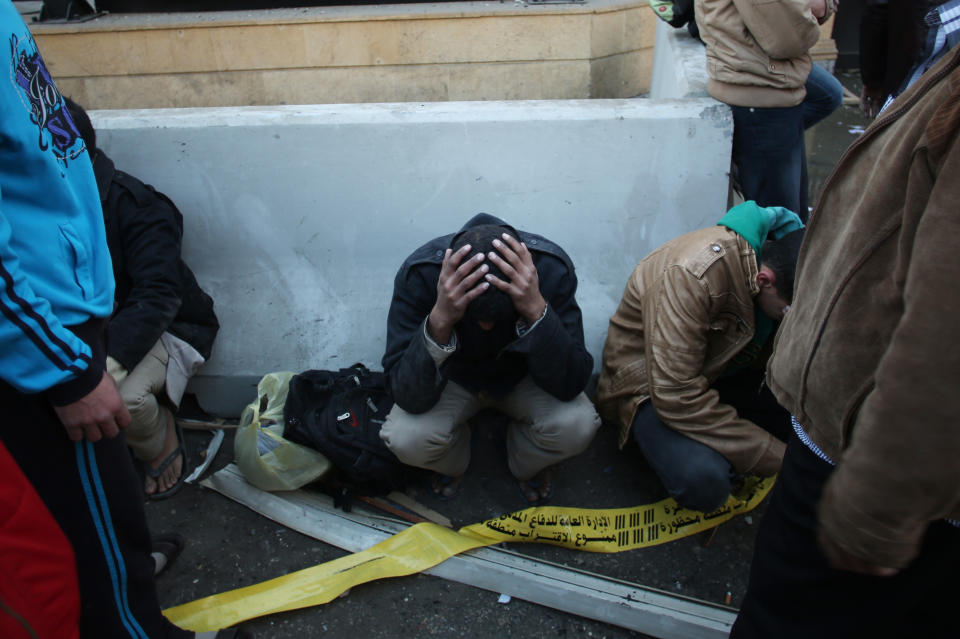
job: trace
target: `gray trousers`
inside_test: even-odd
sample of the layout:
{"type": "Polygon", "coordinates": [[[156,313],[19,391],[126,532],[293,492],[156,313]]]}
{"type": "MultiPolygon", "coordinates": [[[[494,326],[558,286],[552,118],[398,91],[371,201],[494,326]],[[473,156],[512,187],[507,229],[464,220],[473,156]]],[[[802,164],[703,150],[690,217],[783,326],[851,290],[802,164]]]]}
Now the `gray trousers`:
{"type": "Polygon", "coordinates": [[[470,458],[470,429],[465,422],[482,409],[493,408],[506,414],[512,420],[505,436],[510,472],[519,480],[530,479],[545,468],[585,450],[592,440],[601,421],[589,399],[582,393],[571,401],[563,402],[538,387],[528,375],[505,397],[493,398],[483,393],[473,393],[452,382],[448,382],[437,404],[424,414],[412,414],[395,405],[389,414],[381,430],[381,437],[392,452],[405,464],[431,470],[449,476],[460,476],[467,470],[470,458]]]}

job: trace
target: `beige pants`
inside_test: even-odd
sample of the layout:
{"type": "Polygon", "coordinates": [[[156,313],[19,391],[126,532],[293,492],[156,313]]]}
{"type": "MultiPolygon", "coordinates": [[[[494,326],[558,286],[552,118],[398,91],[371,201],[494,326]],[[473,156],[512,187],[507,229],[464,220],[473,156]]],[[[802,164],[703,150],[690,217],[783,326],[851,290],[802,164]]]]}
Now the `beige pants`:
{"type": "Polygon", "coordinates": [[[168,402],[165,389],[169,354],[159,339],[135,368],[119,381],[118,386],[122,398],[131,415],[131,424],[125,431],[127,442],[137,458],[144,461],[150,461],[156,459],[162,451],[167,427],[173,414],[168,402]]]}
{"type": "Polygon", "coordinates": [[[448,382],[437,404],[424,414],[411,414],[394,405],[381,430],[381,437],[392,452],[405,464],[428,469],[448,476],[460,476],[466,471],[470,458],[470,429],[465,422],[480,410],[490,407],[505,413],[512,419],[506,438],[508,463],[511,473],[520,480],[530,479],[545,468],[585,450],[592,440],[601,421],[589,399],[582,393],[572,401],[562,402],[541,389],[527,376],[506,397],[494,399],[482,394],[475,394],[452,382],[448,382]]]}

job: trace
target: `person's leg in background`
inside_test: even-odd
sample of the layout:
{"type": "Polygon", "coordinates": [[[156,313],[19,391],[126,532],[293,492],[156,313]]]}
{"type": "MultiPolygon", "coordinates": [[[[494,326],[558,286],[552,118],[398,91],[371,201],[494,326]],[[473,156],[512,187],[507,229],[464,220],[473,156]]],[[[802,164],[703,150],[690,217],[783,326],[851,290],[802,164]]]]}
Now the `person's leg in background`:
{"type": "Polygon", "coordinates": [[[805,85],[807,94],[801,105],[802,109],[804,129],[808,129],[816,124],[831,114],[842,104],[843,94],[843,87],[839,80],[820,65],[814,63],[805,85]]]}
{"type": "Polygon", "coordinates": [[[804,221],[807,216],[807,196],[802,186],[805,162],[804,132],[802,106],[784,108],[762,108],[731,106],[734,119],[733,161],[737,169],[744,199],[756,201],[760,206],[781,206],[796,212],[804,221]]]}
{"type": "MultiPolygon", "coordinates": [[[[842,104],[843,94],[843,87],[839,80],[820,65],[814,63],[805,85],[807,94],[801,105],[803,116],[803,125],[805,130],[810,128],[831,114],[842,104]]],[[[801,169],[801,195],[803,211],[796,211],[805,222],[806,220],[809,203],[809,183],[805,147],[805,136],[803,142],[803,163],[801,169]]]]}

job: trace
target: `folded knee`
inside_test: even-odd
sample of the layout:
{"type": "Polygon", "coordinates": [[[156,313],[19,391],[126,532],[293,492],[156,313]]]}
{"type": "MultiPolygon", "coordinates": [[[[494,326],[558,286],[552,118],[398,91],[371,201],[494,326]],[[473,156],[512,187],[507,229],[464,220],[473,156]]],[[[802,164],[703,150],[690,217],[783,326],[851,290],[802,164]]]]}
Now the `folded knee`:
{"type": "Polygon", "coordinates": [[[386,423],[381,432],[381,438],[385,444],[396,456],[400,461],[408,465],[421,466],[425,463],[443,456],[452,447],[453,438],[448,434],[424,432],[414,428],[389,428],[386,423]]]}
{"type": "Polygon", "coordinates": [[[155,396],[148,392],[129,392],[121,394],[122,399],[131,416],[137,416],[155,412],[157,401],[155,396]]]}
{"type": "Polygon", "coordinates": [[[667,487],[670,494],[682,507],[702,512],[710,512],[719,508],[727,501],[732,486],[728,468],[697,466],[691,466],[682,469],[671,478],[670,483],[667,487]]]}
{"type": "Polygon", "coordinates": [[[401,430],[395,429],[388,429],[385,425],[381,431],[380,435],[387,448],[396,455],[399,460],[405,463],[410,463],[409,458],[414,451],[418,450],[420,439],[419,437],[413,437],[401,430]]]}
{"type": "Polygon", "coordinates": [[[549,448],[559,447],[573,454],[581,452],[587,448],[593,439],[601,423],[600,417],[589,403],[585,405],[563,411],[542,420],[536,424],[531,430],[532,437],[537,443],[549,448]]]}

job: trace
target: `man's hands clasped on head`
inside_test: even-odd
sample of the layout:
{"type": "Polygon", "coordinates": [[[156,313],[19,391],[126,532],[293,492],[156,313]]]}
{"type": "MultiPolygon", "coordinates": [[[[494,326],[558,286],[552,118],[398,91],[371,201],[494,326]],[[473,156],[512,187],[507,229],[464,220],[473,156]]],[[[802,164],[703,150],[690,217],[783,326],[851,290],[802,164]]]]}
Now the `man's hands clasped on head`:
{"type": "Polygon", "coordinates": [[[503,273],[509,279],[505,281],[492,274],[486,274],[485,279],[499,289],[509,295],[516,310],[526,323],[530,325],[537,321],[543,314],[547,303],[540,292],[538,274],[530,252],[526,245],[507,233],[502,233],[503,240],[494,240],[493,244],[496,251],[491,251],[488,257],[503,273]]]}
{"type": "Polygon", "coordinates": [[[489,268],[484,262],[484,255],[479,253],[465,260],[472,247],[468,244],[455,251],[446,249],[437,286],[437,300],[428,318],[428,330],[433,339],[442,344],[448,344],[454,326],[460,321],[470,303],[489,288],[489,283],[481,280],[489,268]]]}
{"type": "Polygon", "coordinates": [[[429,335],[440,344],[449,344],[455,326],[466,317],[475,322],[483,331],[489,331],[502,322],[512,323],[520,318],[530,326],[539,320],[546,308],[546,302],[540,291],[537,268],[529,248],[515,236],[493,225],[479,226],[472,237],[458,236],[444,255],[437,285],[437,298],[429,316],[427,326],[429,335]]]}

